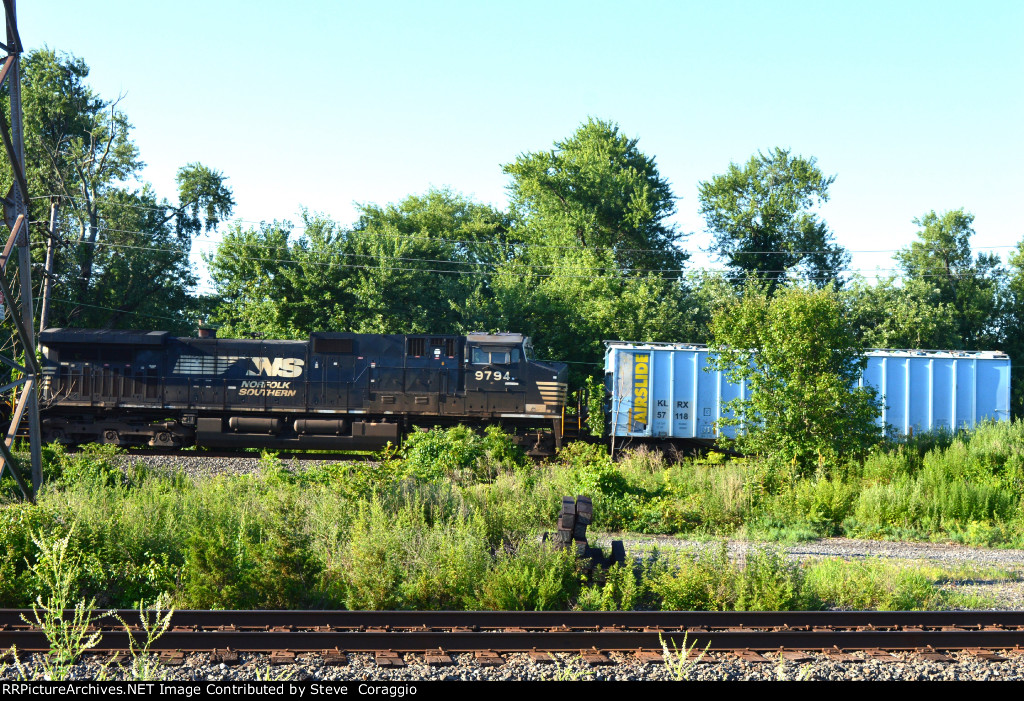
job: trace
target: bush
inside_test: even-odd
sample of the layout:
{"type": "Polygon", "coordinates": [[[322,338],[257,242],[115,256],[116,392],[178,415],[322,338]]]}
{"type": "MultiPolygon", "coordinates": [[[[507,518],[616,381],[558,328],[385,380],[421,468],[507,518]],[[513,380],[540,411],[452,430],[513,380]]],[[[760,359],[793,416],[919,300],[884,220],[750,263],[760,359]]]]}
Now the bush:
{"type": "Polygon", "coordinates": [[[616,563],[603,573],[595,573],[597,580],[582,587],[575,608],[579,610],[598,611],[627,611],[636,609],[645,593],[646,584],[641,572],[635,571],[632,567],[616,563]]]}
{"type": "Polygon", "coordinates": [[[521,471],[527,467],[528,461],[524,453],[499,427],[489,426],[482,437],[467,426],[460,425],[445,429],[435,428],[424,432],[418,431],[409,436],[405,445],[404,467],[407,475],[426,480],[452,480],[462,485],[493,479],[499,470],[521,471]]]}
{"type": "Polygon", "coordinates": [[[499,552],[493,566],[486,573],[478,588],[476,603],[481,610],[559,610],[567,608],[570,601],[576,598],[579,585],[578,561],[570,550],[553,550],[546,545],[528,541],[524,541],[513,547],[499,552]]]}
{"type": "Polygon", "coordinates": [[[805,591],[802,572],[797,564],[789,562],[781,552],[768,548],[750,549],[742,565],[730,560],[725,543],[717,547],[704,549],[696,553],[672,555],[657,563],[649,574],[648,587],[658,599],[662,610],[802,610],[814,604],[805,591]]]}

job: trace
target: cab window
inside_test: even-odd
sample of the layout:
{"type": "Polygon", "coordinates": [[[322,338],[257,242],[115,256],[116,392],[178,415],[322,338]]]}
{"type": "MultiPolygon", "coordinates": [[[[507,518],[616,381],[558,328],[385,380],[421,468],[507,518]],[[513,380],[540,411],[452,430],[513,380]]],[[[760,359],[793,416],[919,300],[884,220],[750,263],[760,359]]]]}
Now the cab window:
{"type": "Polygon", "coordinates": [[[519,352],[516,348],[510,352],[508,349],[494,350],[489,351],[475,346],[472,350],[471,359],[471,364],[487,364],[506,365],[519,362],[519,352]]]}

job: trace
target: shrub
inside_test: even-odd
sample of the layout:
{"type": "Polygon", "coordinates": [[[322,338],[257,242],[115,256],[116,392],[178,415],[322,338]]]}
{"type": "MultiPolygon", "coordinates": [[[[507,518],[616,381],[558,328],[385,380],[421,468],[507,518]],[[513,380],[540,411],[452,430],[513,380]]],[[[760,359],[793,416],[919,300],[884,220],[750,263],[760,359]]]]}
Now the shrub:
{"type": "Polygon", "coordinates": [[[605,572],[601,578],[603,581],[594,582],[581,588],[576,606],[577,610],[602,611],[623,611],[634,610],[640,602],[646,588],[644,580],[633,568],[616,563],[605,572]]]}
{"type": "Polygon", "coordinates": [[[577,598],[578,584],[578,562],[571,550],[554,550],[543,544],[529,541],[524,541],[512,547],[499,552],[494,563],[480,583],[475,602],[481,610],[558,610],[567,608],[569,601],[577,598]]]}
{"type": "Polygon", "coordinates": [[[415,432],[406,440],[404,464],[406,474],[425,480],[452,480],[465,484],[492,479],[500,469],[521,470],[527,466],[527,457],[499,427],[491,426],[486,429],[484,436],[480,436],[467,426],[460,425],[445,429],[436,428],[423,432],[415,432]]]}

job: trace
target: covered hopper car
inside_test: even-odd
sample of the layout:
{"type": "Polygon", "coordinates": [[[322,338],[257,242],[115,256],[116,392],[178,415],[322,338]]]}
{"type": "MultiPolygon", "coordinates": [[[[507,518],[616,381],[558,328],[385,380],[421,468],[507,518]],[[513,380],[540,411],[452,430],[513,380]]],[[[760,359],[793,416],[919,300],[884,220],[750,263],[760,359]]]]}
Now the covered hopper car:
{"type": "MultiPolygon", "coordinates": [[[[700,441],[735,435],[736,427],[722,427],[720,421],[727,413],[726,403],[734,399],[747,397],[747,386],[731,382],[724,372],[710,369],[707,346],[675,343],[635,343],[608,341],[605,354],[606,424],[609,433],[617,438],[700,441]]],[[[1006,354],[989,351],[870,350],[867,354],[867,365],[858,382],[875,388],[883,408],[879,422],[901,436],[926,430],[972,428],[981,420],[1010,420],[1010,359],[1006,354]]]]}

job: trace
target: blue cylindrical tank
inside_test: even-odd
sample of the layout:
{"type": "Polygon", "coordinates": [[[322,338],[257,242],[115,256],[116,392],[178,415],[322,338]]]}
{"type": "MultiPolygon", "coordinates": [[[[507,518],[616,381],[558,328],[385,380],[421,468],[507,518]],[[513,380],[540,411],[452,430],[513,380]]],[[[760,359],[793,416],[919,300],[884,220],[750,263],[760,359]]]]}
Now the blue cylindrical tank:
{"type": "MultiPolygon", "coordinates": [[[[719,421],[729,400],[748,397],[746,385],[730,382],[725,373],[708,368],[709,349],[701,345],[670,343],[636,343],[606,342],[605,366],[606,388],[611,398],[606,417],[615,436],[628,437],[708,439],[735,435],[736,427],[721,427],[719,421]]],[[[884,409],[879,421],[901,435],[928,430],[971,428],[983,419],[1010,420],[1010,359],[1006,354],[989,351],[872,350],[867,353],[868,363],[858,384],[875,387],[884,409]]]]}

